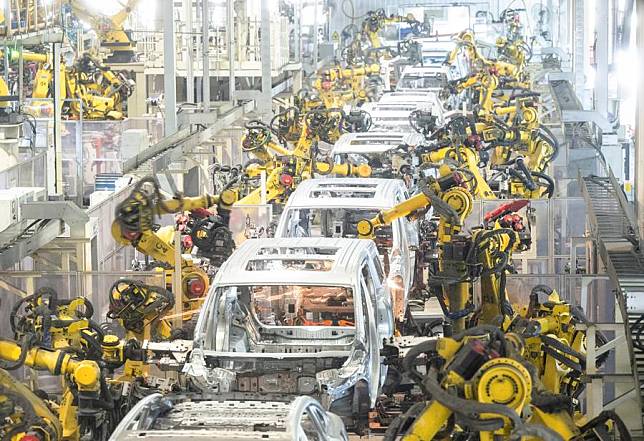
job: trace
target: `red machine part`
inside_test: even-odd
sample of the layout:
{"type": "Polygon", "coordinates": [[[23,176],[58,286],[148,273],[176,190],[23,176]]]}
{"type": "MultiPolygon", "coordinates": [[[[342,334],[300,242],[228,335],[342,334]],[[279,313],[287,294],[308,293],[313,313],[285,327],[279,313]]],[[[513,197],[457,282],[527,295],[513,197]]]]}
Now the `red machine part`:
{"type": "Polygon", "coordinates": [[[516,212],[525,207],[529,204],[529,200],[521,199],[523,200],[517,200],[504,204],[497,208],[485,214],[484,218],[485,222],[489,222],[494,221],[503,216],[512,213],[516,212]]]}

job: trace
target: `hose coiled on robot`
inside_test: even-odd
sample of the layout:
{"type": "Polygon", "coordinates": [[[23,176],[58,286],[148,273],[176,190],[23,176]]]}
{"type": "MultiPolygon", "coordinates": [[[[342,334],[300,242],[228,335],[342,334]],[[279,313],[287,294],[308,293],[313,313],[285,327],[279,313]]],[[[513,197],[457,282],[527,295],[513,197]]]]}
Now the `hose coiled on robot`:
{"type": "Polygon", "coordinates": [[[435,211],[442,216],[446,217],[451,224],[458,226],[463,226],[458,213],[446,202],[437,194],[432,190],[425,179],[419,179],[419,188],[424,195],[429,199],[435,211]]]}

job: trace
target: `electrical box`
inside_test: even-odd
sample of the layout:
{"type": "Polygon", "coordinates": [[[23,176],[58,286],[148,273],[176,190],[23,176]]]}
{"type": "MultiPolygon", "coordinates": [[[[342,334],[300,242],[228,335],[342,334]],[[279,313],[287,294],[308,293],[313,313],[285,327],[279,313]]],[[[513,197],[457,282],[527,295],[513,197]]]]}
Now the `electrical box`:
{"type": "Polygon", "coordinates": [[[644,313],[644,292],[640,291],[631,291],[630,289],[625,292],[626,300],[626,305],[627,313],[637,314],[637,313],[641,314],[644,313]]]}

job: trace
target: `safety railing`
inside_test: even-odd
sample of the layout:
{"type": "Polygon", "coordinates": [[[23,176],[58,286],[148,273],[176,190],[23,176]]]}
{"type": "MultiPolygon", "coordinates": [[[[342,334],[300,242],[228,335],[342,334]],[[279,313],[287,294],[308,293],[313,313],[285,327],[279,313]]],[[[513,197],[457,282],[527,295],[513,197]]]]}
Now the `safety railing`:
{"type": "Polygon", "coordinates": [[[41,152],[11,167],[0,172],[0,189],[10,189],[16,187],[47,187],[47,152],[41,152]]]}
{"type": "MultiPolygon", "coordinates": [[[[233,42],[233,49],[235,68],[238,76],[242,71],[261,70],[261,35],[259,18],[250,18],[242,20],[235,19],[233,42]]],[[[271,69],[275,71],[294,61],[295,52],[291,46],[295,43],[289,42],[290,26],[288,19],[282,17],[274,17],[270,19],[271,33],[271,69]]],[[[201,32],[190,32],[186,30],[179,30],[178,35],[184,34],[198,38],[176,38],[176,62],[178,72],[185,72],[191,59],[194,71],[201,71],[203,64],[203,48],[200,38],[201,32]]],[[[226,76],[229,68],[229,58],[227,40],[230,27],[222,25],[211,27],[208,52],[209,56],[209,69],[214,72],[219,72],[217,76],[226,76]]],[[[163,53],[163,32],[145,30],[140,32],[134,31],[133,35],[137,43],[137,50],[143,54],[142,58],[145,62],[147,68],[163,68],[164,64],[163,53]]]]}
{"type": "Polygon", "coordinates": [[[18,34],[32,33],[51,29],[57,27],[63,27],[64,13],[64,1],[58,0],[7,0],[2,6],[5,17],[4,22],[0,28],[0,35],[5,36],[12,36],[18,34]]]}

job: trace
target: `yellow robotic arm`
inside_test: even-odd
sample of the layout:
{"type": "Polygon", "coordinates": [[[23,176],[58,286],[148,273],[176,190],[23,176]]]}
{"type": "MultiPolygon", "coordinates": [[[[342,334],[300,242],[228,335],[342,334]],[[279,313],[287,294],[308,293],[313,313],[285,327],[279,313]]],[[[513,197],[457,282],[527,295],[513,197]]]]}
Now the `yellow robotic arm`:
{"type": "Polygon", "coordinates": [[[35,369],[46,370],[53,375],[69,375],[81,391],[97,392],[99,390],[101,374],[99,366],[95,361],[89,360],[76,360],[67,352],[60,350],[51,350],[39,347],[30,348],[26,353],[23,352],[21,346],[14,342],[6,340],[0,340],[0,359],[10,362],[16,362],[22,360],[24,365],[31,367],[35,369]]]}
{"type": "Polygon", "coordinates": [[[266,124],[258,120],[253,120],[245,124],[245,133],[242,139],[242,151],[252,155],[267,167],[269,163],[275,160],[275,155],[287,156],[293,154],[290,150],[276,143],[271,136],[271,128],[266,124]]]}
{"type": "MultiPolygon", "coordinates": [[[[174,246],[164,240],[159,240],[152,227],[152,215],[158,215],[176,213],[183,211],[188,211],[198,208],[207,208],[218,204],[221,200],[219,196],[206,195],[199,197],[189,197],[167,200],[158,205],[151,207],[135,207],[124,204],[120,205],[116,220],[112,223],[112,234],[116,241],[124,245],[134,245],[138,250],[160,262],[172,265],[174,261],[174,246]],[[149,218],[139,217],[136,211],[140,209],[149,209],[149,218]],[[139,219],[131,219],[133,215],[139,219]],[[131,223],[132,220],[136,223],[131,223]]],[[[187,265],[184,260],[183,266],[187,265]]],[[[129,199],[128,203],[133,202],[129,199]]]]}
{"type": "MultiPolygon", "coordinates": [[[[297,185],[302,180],[308,179],[312,177],[312,172],[317,172],[322,175],[331,174],[336,174],[342,176],[369,177],[371,174],[371,168],[367,164],[355,165],[345,163],[339,164],[335,164],[319,161],[313,161],[313,170],[304,167],[304,161],[293,157],[292,159],[273,169],[267,177],[266,182],[266,192],[265,199],[266,203],[276,202],[283,202],[285,198],[297,185]]],[[[235,205],[258,205],[262,203],[262,199],[261,188],[256,188],[247,195],[236,202],[235,205]]]]}
{"type": "MultiPolygon", "coordinates": [[[[81,436],[81,428],[78,422],[78,408],[83,407],[84,403],[91,407],[91,402],[100,400],[101,392],[101,369],[95,360],[76,360],[68,353],[62,350],[52,350],[39,347],[23,348],[15,342],[6,340],[0,340],[0,360],[21,365],[28,366],[37,370],[45,370],[54,375],[62,375],[68,382],[73,384],[75,389],[83,395],[83,400],[76,399],[69,386],[65,387],[62,400],[58,412],[60,421],[63,428],[63,439],[78,440],[81,436]]],[[[86,409],[86,417],[92,414],[86,409]]],[[[101,410],[93,409],[92,411],[101,412],[101,410]]]]}
{"type": "Polygon", "coordinates": [[[0,368],[0,414],[5,418],[0,428],[0,438],[12,440],[22,440],[27,433],[44,441],[57,441],[61,439],[63,434],[61,424],[45,403],[28,388],[5,371],[0,368]]]}
{"type": "Polygon", "coordinates": [[[514,313],[507,299],[506,286],[506,275],[514,251],[525,251],[531,246],[531,240],[530,233],[524,224],[523,218],[516,213],[528,205],[529,200],[517,200],[504,204],[484,215],[484,228],[475,229],[472,234],[472,252],[475,257],[475,261],[481,265],[481,306],[478,315],[478,323],[486,325],[494,323],[499,316],[505,317],[512,316],[514,313]]]}
{"type": "MultiPolygon", "coordinates": [[[[533,363],[544,386],[553,393],[576,397],[580,395],[584,388],[584,384],[580,379],[586,366],[586,333],[577,325],[588,325],[589,322],[582,310],[562,300],[556,291],[544,285],[537,285],[531,291],[529,304],[521,308],[514,317],[506,317],[503,326],[504,332],[517,332],[525,338],[526,357],[533,363]],[[545,301],[539,301],[539,294],[545,296],[545,301]]],[[[599,347],[607,342],[606,337],[599,331],[596,335],[596,343],[599,347]]],[[[597,368],[607,360],[608,352],[597,360],[597,368]]]]}
{"type": "Polygon", "coordinates": [[[101,40],[100,44],[111,51],[111,56],[106,60],[111,63],[126,63],[134,61],[135,56],[136,42],[132,40],[129,32],[124,29],[124,23],[141,0],[128,0],[120,11],[109,17],[101,16],[91,13],[88,9],[88,2],[77,0],[67,0],[74,14],[79,18],[91,24],[93,29],[97,32],[101,40]]]}
{"type": "Polygon", "coordinates": [[[496,199],[496,197],[481,173],[478,165],[479,159],[477,153],[471,148],[462,145],[457,147],[451,146],[423,151],[420,152],[420,158],[423,164],[441,164],[439,171],[441,175],[448,175],[447,169],[451,171],[451,167],[446,163],[450,162],[455,164],[458,179],[465,185],[474,198],[479,199],[496,199]]]}
{"type": "Polygon", "coordinates": [[[380,74],[380,65],[376,63],[372,63],[359,66],[355,66],[346,68],[336,67],[323,70],[318,73],[319,76],[333,82],[340,79],[350,79],[358,77],[363,77],[369,75],[380,74]]]}
{"type": "Polygon", "coordinates": [[[427,441],[475,436],[482,441],[522,439],[537,439],[545,441],[564,441],[596,438],[598,433],[619,432],[620,437],[630,438],[627,427],[615,413],[605,413],[587,423],[576,419],[566,398],[544,389],[529,368],[530,361],[525,359],[526,352],[520,335],[502,332],[497,326],[479,326],[454,335],[420,343],[410,349],[402,360],[403,371],[426,393],[428,401],[419,403],[392,423],[387,432],[386,439],[409,441],[427,441]],[[419,365],[428,367],[424,373],[419,370],[419,365]]]}
{"type": "Polygon", "coordinates": [[[207,208],[217,205],[220,210],[224,211],[229,210],[235,201],[235,194],[231,191],[225,191],[220,195],[204,195],[197,197],[176,197],[172,199],[166,199],[161,195],[159,185],[155,178],[145,178],[138,182],[129,197],[117,206],[116,217],[112,225],[112,234],[116,241],[124,245],[134,245],[142,252],[159,261],[170,264],[174,264],[174,257],[173,246],[164,242],[155,240],[153,221],[155,216],[193,210],[199,208],[207,208]],[[151,184],[152,190],[145,188],[146,184],[151,184]]]}
{"type": "Polygon", "coordinates": [[[440,215],[442,227],[438,233],[444,240],[461,230],[464,219],[470,214],[472,207],[472,197],[467,190],[462,187],[458,186],[456,176],[459,174],[455,173],[439,178],[438,180],[432,179],[427,182],[421,181],[421,193],[414,196],[389,209],[380,211],[373,219],[361,219],[357,225],[357,232],[361,238],[373,238],[377,229],[390,224],[398,218],[409,216],[419,211],[432,207],[440,215]]]}
{"type": "MultiPolygon", "coordinates": [[[[266,192],[265,199],[267,203],[277,200],[281,196],[285,194],[288,189],[290,189],[294,182],[294,179],[291,173],[286,173],[286,167],[280,166],[273,169],[267,177],[266,180],[266,192]]],[[[262,188],[256,188],[244,197],[238,200],[234,205],[258,205],[262,203],[262,188]]]]}
{"type": "Polygon", "coordinates": [[[371,167],[367,164],[354,165],[349,163],[342,163],[338,164],[330,162],[315,161],[314,164],[314,171],[322,175],[333,174],[341,176],[367,177],[371,176],[371,167]]]}
{"type": "MultiPolygon", "coordinates": [[[[205,195],[197,197],[176,197],[172,199],[166,199],[162,196],[158,182],[155,178],[149,177],[143,179],[137,183],[129,197],[119,204],[116,210],[116,217],[112,225],[112,235],[117,242],[123,245],[131,245],[144,254],[173,268],[175,261],[175,246],[169,237],[164,237],[163,232],[155,231],[154,224],[154,217],[202,208],[207,208],[217,205],[219,215],[227,221],[229,211],[238,196],[231,190],[225,190],[219,195],[205,195]]],[[[182,272],[182,284],[185,301],[201,298],[208,289],[209,279],[204,271],[192,264],[192,261],[181,256],[182,272]]]]}
{"type": "Polygon", "coordinates": [[[366,35],[372,48],[378,48],[382,47],[382,43],[378,34],[383,29],[385,24],[394,23],[406,23],[410,25],[413,34],[417,36],[424,34],[428,34],[430,30],[422,23],[415,19],[413,15],[411,14],[404,16],[394,14],[387,16],[383,9],[367,11],[366,17],[363,21],[362,26],[362,33],[366,35]]]}

